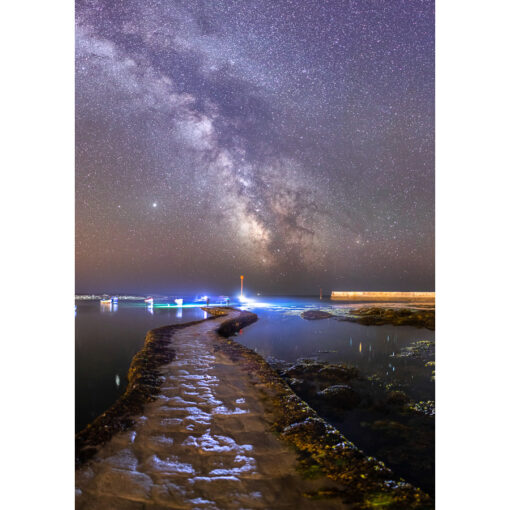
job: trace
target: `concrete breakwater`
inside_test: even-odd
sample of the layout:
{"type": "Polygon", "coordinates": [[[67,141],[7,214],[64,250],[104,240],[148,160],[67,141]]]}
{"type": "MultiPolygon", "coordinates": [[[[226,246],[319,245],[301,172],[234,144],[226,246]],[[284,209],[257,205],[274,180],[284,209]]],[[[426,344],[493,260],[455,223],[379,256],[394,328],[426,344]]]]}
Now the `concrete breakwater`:
{"type": "Polygon", "coordinates": [[[350,301],[354,301],[358,300],[363,301],[422,301],[435,301],[435,292],[401,292],[379,291],[332,291],[331,296],[331,300],[350,301]]]}
{"type": "Polygon", "coordinates": [[[420,490],[394,478],[390,470],[374,459],[368,458],[296,396],[260,356],[225,336],[231,335],[257,318],[254,314],[232,310],[207,310],[219,318],[175,327],[159,328],[148,333],[145,347],[133,361],[126,401],[114,409],[109,422],[108,413],[77,435],[76,509],[120,509],[205,508],[210,509],[267,508],[369,508],[383,504],[385,508],[429,508],[429,499],[420,490]]]}

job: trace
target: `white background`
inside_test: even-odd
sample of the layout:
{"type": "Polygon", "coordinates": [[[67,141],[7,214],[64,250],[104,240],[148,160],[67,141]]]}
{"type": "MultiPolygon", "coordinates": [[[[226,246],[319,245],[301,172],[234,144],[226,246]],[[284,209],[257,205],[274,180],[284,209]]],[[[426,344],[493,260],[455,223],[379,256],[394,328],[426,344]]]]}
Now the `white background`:
{"type": "MultiPolygon", "coordinates": [[[[1,162],[0,206],[1,210],[1,287],[0,416],[2,508],[31,508],[72,509],[74,502],[74,24],[72,1],[4,2],[0,15],[1,78],[0,82],[1,162]]],[[[507,325],[510,307],[509,177],[509,29],[510,9],[505,1],[438,0],[437,4],[437,252],[437,509],[499,509],[508,506],[509,444],[508,402],[510,337],[507,325]]]]}

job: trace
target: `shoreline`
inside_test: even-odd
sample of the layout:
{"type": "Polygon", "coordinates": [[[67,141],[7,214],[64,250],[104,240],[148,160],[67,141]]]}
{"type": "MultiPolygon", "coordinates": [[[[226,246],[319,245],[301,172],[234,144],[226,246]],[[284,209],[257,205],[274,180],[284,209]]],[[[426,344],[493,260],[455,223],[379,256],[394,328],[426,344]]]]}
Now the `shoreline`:
{"type": "Polygon", "coordinates": [[[341,482],[344,487],[342,494],[343,500],[355,508],[366,509],[375,507],[407,510],[433,508],[433,501],[428,494],[400,478],[396,479],[394,473],[382,462],[370,456],[366,456],[364,452],[347,439],[343,434],[318,415],[316,411],[303,401],[264,359],[254,351],[229,338],[218,337],[215,348],[226,354],[233,362],[241,365],[244,370],[259,377],[271,390],[275,415],[272,429],[277,436],[292,446],[299,453],[302,472],[310,474],[321,472],[327,475],[330,479],[341,482]]]}
{"type": "Polygon", "coordinates": [[[124,393],[106,410],[75,435],[75,468],[79,468],[97,452],[97,448],[112,439],[115,434],[129,430],[134,424],[133,417],[142,413],[144,404],[154,401],[161,385],[158,368],[163,365],[172,361],[175,354],[172,348],[166,348],[171,344],[172,336],[176,331],[210,320],[215,320],[219,316],[211,316],[201,320],[161,327],[149,330],[146,334],[143,347],[133,357],[127,373],[128,384],[124,393]]]}
{"type": "MultiPolygon", "coordinates": [[[[258,316],[250,312],[240,312],[238,316],[224,321],[215,330],[213,349],[225,355],[249,377],[260,396],[260,401],[271,408],[271,430],[275,436],[293,448],[299,459],[299,471],[306,477],[323,476],[342,485],[342,490],[328,492],[314,491],[305,496],[311,500],[339,497],[355,508],[371,508],[375,507],[411,509],[432,508],[432,499],[421,490],[395,477],[392,471],[373,457],[368,457],[337,430],[317,415],[315,411],[296,395],[283,379],[278,375],[260,355],[229,338],[244,327],[256,321],[258,316]]],[[[177,331],[227,315],[231,311],[239,311],[229,308],[203,308],[212,316],[202,320],[153,329],[147,333],[144,346],[133,358],[128,374],[128,386],[124,394],[106,411],[76,435],[76,469],[81,468],[98,450],[112,439],[116,433],[129,431],[135,424],[134,417],[142,414],[146,405],[157,399],[163,379],[158,369],[172,362],[176,354],[172,347],[172,337],[177,331]]]]}
{"type": "MultiPolygon", "coordinates": [[[[144,404],[154,401],[161,385],[158,368],[163,365],[172,361],[175,354],[171,348],[172,336],[177,331],[210,320],[214,320],[227,314],[231,307],[219,308],[201,308],[211,315],[205,319],[151,329],[146,334],[143,347],[132,358],[127,374],[128,384],[125,391],[110,407],[75,434],[75,468],[79,467],[95,454],[98,446],[105,444],[117,433],[129,430],[134,424],[133,417],[142,413],[144,404]]],[[[231,336],[244,327],[255,322],[258,318],[255,313],[226,321],[221,324],[218,332],[224,336],[231,336]]]]}

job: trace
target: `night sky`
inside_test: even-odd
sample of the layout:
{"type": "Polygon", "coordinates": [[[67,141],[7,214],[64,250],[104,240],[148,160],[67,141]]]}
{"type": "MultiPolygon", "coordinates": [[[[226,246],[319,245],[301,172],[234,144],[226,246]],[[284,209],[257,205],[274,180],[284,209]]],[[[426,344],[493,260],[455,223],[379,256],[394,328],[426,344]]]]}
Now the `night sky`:
{"type": "Polygon", "coordinates": [[[434,2],[414,0],[343,1],[311,0],[185,0],[78,0],[76,4],[76,292],[199,293],[233,293],[243,273],[249,292],[317,294],[319,287],[327,290],[434,290],[434,2]]]}

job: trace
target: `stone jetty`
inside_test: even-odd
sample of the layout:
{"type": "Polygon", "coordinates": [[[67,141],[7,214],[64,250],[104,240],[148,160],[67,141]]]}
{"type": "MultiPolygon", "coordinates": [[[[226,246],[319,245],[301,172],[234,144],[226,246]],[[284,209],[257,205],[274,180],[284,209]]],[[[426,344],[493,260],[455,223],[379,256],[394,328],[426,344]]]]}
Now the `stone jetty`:
{"type": "MultiPolygon", "coordinates": [[[[272,417],[271,401],[265,383],[245,371],[226,354],[215,348],[219,327],[236,329],[236,320],[242,312],[229,310],[227,315],[214,320],[205,320],[180,329],[160,328],[155,332],[161,337],[168,336],[166,349],[171,349],[170,361],[158,368],[159,392],[143,405],[143,412],[131,418],[129,425],[108,437],[104,444],[91,445],[91,439],[81,437],[80,449],[93,451],[89,459],[79,461],[76,473],[76,510],[95,509],[115,510],[198,509],[297,509],[348,508],[336,495],[341,485],[322,475],[311,479],[299,471],[297,452],[271,431],[272,417]],[[320,492],[327,494],[328,498],[309,497],[320,492]]],[[[104,417],[95,427],[112,427],[104,417]]],[[[84,436],[95,437],[93,431],[84,436]]]]}

